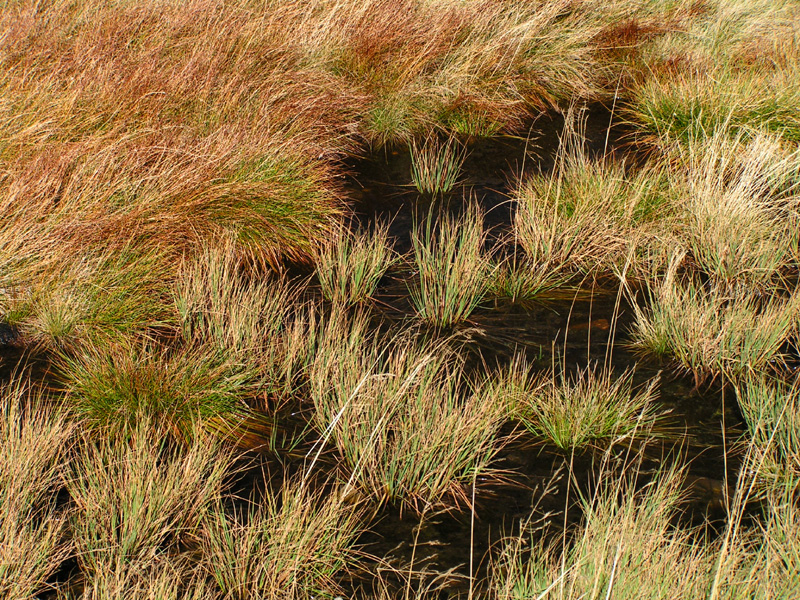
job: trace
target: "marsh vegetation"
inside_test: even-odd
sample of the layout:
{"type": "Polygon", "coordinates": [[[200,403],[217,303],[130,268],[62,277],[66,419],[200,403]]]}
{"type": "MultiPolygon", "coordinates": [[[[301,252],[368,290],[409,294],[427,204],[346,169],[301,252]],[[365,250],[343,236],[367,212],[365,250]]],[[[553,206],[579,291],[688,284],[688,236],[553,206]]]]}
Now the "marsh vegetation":
{"type": "Polygon", "coordinates": [[[613,0],[178,1],[16,0],[0,2],[0,599],[201,600],[467,597],[495,600],[800,598],[800,6],[790,0],[613,0]]]}

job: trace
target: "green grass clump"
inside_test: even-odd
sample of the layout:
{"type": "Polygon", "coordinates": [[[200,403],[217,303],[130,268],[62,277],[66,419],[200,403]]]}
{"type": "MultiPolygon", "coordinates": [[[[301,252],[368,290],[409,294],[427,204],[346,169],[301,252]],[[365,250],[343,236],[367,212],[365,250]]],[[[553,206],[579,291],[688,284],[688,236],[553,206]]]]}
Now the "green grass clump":
{"type": "Polygon", "coordinates": [[[680,473],[673,469],[658,474],[652,483],[637,491],[632,477],[606,473],[597,489],[580,499],[584,514],[583,523],[570,544],[546,546],[533,528],[506,542],[493,575],[493,586],[497,597],[504,600],[581,598],[594,600],[640,598],[659,600],[706,598],[712,584],[717,548],[695,540],[690,530],[672,527],[680,508],[680,473]]]}
{"type": "Polygon", "coordinates": [[[447,327],[466,319],[482,299],[488,290],[492,268],[484,247],[486,236],[483,223],[483,213],[479,206],[473,202],[459,219],[443,213],[435,226],[432,213],[423,227],[419,227],[412,235],[415,265],[420,279],[410,290],[411,299],[420,318],[432,325],[439,327],[447,327]]]}
{"type": "Polygon", "coordinates": [[[715,68],[711,73],[701,69],[679,74],[672,73],[650,78],[635,88],[630,114],[641,126],[644,132],[665,145],[676,140],[686,146],[694,139],[706,136],[724,126],[733,134],[747,134],[754,129],[766,130],[790,142],[800,142],[800,95],[797,91],[797,75],[784,72],[766,75],[760,70],[740,70],[730,67],[715,68]]]}
{"type": "Polygon", "coordinates": [[[69,467],[74,428],[62,415],[55,414],[45,406],[43,401],[30,391],[25,381],[17,380],[0,387],[0,596],[7,598],[33,598],[48,590],[50,577],[72,553],[72,546],[65,527],[67,511],[57,505],[57,496],[65,469],[69,467]]]}
{"type": "Polygon", "coordinates": [[[668,272],[661,281],[653,285],[649,293],[648,306],[643,308],[634,303],[635,319],[631,333],[631,345],[635,349],[658,356],[671,357],[681,366],[693,374],[698,385],[709,378],[723,375],[733,378],[766,372],[771,364],[778,367],[782,359],[781,348],[795,329],[798,313],[798,296],[762,298],[759,294],[747,294],[731,297],[709,290],[701,283],[690,278],[684,282],[676,276],[679,260],[673,262],[668,272]]]}
{"type": "Polygon", "coordinates": [[[199,439],[184,448],[172,445],[159,434],[157,423],[145,422],[122,439],[85,440],[66,480],[74,506],[70,519],[72,535],[80,568],[86,578],[90,598],[100,598],[106,592],[114,596],[128,589],[141,592],[150,589],[151,581],[165,585],[165,580],[191,582],[191,571],[185,549],[187,543],[199,540],[203,521],[220,500],[224,487],[224,479],[231,467],[231,456],[208,439],[199,439]]]}
{"type": "Polygon", "coordinates": [[[696,268],[710,278],[712,286],[727,294],[741,292],[742,289],[772,291],[797,264],[797,214],[794,208],[799,163],[797,154],[786,151],[774,137],[760,133],[746,138],[740,135],[731,138],[723,127],[708,138],[690,140],[687,150],[680,153],[681,170],[674,184],[680,195],[682,207],[679,213],[681,222],[679,234],[696,268]]]}
{"type": "Polygon", "coordinates": [[[361,509],[356,505],[344,503],[336,490],[322,494],[309,491],[302,482],[286,481],[280,493],[269,491],[262,500],[249,502],[247,509],[226,510],[223,505],[216,506],[205,520],[203,542],[203,569],[210,574],[225,599],[238,600],[253,598],[298,598],[341,593],[334,576],[355,559],[354,545],[362,518],[361,509]]]}
{"type": "Polygon", "coordinates": [[[648,227],[663,217],[668,208],[664,177],[657,169],[628,170],[624,165],[608,158],[596,159],[589,156],[584,146],[582,131],[584,124],[568,113],[554,170],[550,173],[536,174],[520,182],[514,193],[517,209],[514,218],[514,240],[525,253],[526,261],[540,273],[540,278],[564,279],[575,273],[589,273],[601,270],[609,271],[642,242],[638,238],[648,239],[648,227]]]}
{"type": "Polygon", "coordinates": [[[111,252],[91,253],[80,260],[41,272],[17,273],[21,278],[9,283],[11,287],[3,310],[30,340],[39,346],[51,349],[70,349],[87,342],[104,343],[142,331],[148,327],[168,323],[171,319],[168,289],[170,274],[164,253],[157,250],[141,252],[128,246],[111,252]]]}
{"type": "Polygon", "coordinates": [[[261,157],[256,157],[236,166],[229,175],[198,198],[193,198],[180,208],[199,220],[203,227],[216,226],[234,234],[241,243],[261,253],[267,261],[276,267],[284,257],[301,262],[311,260],[319,239],[328,235],[334,223],[341,217],[342,208],[326,165],[301,156],[295,156],[284,146],[261,157]]]}
{"type": "Polygon", "coordinates": [[[752,377],[737,385],[737,400],[753,443],[762,461],[760,470],[768,485],[781,484],[785,485],[800,482],[800,384],[796,382],[789,384],[779,381],[772,381],[764,377],[752,377]]]}
{"type": "Polygon", "coordinates": [[[69,408],[90,426],[100,428],[111,437],[135,429],[142,420],[157,422],[164,432],[185,440],[192,436],[196,425],[228,431],[236,426],[249,411],[244,399],[257,388],[259,373],[235,360],[222,356],[211,348],[187,346],[174,350],[146,341],[126,343],[112,346],[86,347],[73,357],[63,356],[60,361],[60,370],[67,389],[69,408]]]}
{"type": "Polygon", "coordinates": [[[322,434],[321,444],[332,443],[341,455],[348,474],[348,487],[379,502],[390,502],[410,506],[420,511],[444,503],[448,497],[465,501],[464,486],[479,474],[487,473],[500,444],[497,436],[504,419],[503,407],[494,398],[464,389],[460,366],[443,349],[425,350],[410,340],[396,340],[387,347],[377,340],[364,345],[350,343],[355,338],[333,334],[319,352],[311,373],[312,395],[316,411],[315,421],[322,434]]]}
{"type": "Polygon", "coordinates": [[[461,147],[455,138],[451,138],[444,142],[440,141],[438,137],[429,136],[421,147],[413,140],[410,147],[411,155],[411,172],[412,182],[421,195],[432,197],[441,197],[450,193],[458,183],[462,166],[466,156],[466,149],[461,147]]]}
{"type": "Polygon", "coordinates": [[[505,398],[511,415],[517,419],[532,433],[564,450],[584,447],[595,442],[611,442],[636,434],[648,434],[656,418],[654,405],[657,379],[635,392],[633,385],[633,372],[627,371],[618,376],[608,369],[588,366],[569,376],[563,370],[557,375],[555,371],[548,376],[534,376],[524,361],[515,360],[493,385],[493,392],[505,398]]]}
{"type": "Polygon", "coordinates": [[[571,275],[561,272],[548,270],[524,260],[513,257],[505,260],[498,264],[490,285],[490,293],[495,296],[508,298],[513,302],[531,300],[542,294],[565,284],[571,279],[571,275]]]}
{"type": "Polygon", "coordinates": [[[324,297],[329,301],[350,305],[362,303],[368,300],[374,292],[381,278],[396,259],[388,238],[388,224],[377,224],[372,232],[362,228],[352,232],[343,228],[325,244],[321,248],[316,257],[316,272],[324,297]]]}

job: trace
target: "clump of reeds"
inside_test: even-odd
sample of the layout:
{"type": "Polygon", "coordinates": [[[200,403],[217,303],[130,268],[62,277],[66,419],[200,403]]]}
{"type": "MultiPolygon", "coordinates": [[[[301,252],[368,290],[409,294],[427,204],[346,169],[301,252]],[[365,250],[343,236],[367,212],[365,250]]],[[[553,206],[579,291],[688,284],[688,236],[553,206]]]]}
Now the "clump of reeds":
{"type": "Polygon", "coordinates": [[[771,380],[763,376],[752,376],[737,384],[737,400],[756,451],[761,459],[761,467],[758,474],[768,486],[778,487],[800,481],[800,384],[796,381],[790,384],[777,380],[771,380]]]}
{"type": "Polygon", "coordinates": [[[0,596],[11,598],[33,598],[48,590],[51,576],[73,551],[65,526],[68,511],[58,505],[57,498],[64,470],[69,466],[74,431],[74,427],[61,415],[48,408],[41,396],[31,392],[26,382],[17,379],[0,387],[0,596]]]}
{"type": "Polygon", "coordinates": [[[421,194],[431,197],[441,197],[450,193],[458,183],[463,163],[466,158],[466,148],[462,147],[454,137],[442,142],[437,136],[433,135],[427,137],[422,146],[418,146],[416,141],[412,141],[410,149],[411,153],[411,171],[412,183],[421,194]]]}
{"type": "Polygon", "coordinates": [[[646,308],[633,304],[635,319],[631,333],[631,345],[635,348],[655,355],[672,357],[678,364],[694,374],[697,385],[711,377],[723,375],[733,378],[763,372],[772,364],[779,366],[782,359],[781,349],[795,328],[798,312],[798,296],[764,298],[757,294],[745,294],[729,297],[707,289],[702,283],[691,277],[683,281],[677,274],[682,257],[674,257],[666,276],[652,286],[646,308]]]}
{"type": "Polygon", "coordinates": [[[336,490],[320,493],[310,491],[302,481],[286,481],[280,491],[268,491],[262,500],[249,502],[246,508],[240,507],[229,510],[222,504],[215,506],[204,521],[203,547],[203,569],[210,574],[224,598],[235,600],[253,598],[300,598],[318,594],[330,595],[340,591],[334,576],[355,559],[353,545],[359,532],[363,510],[357,505],[344,502],[336,490]]]}
{"type": "Polygon", "coordinates": [[[490,260],[484,248],[486,237],[483,221],[484,217],[482,210],[476,203],[471,203],[461,217],[454,217],[444,212],[435,225],[432,213],[427,219],[412,235],[414,258],[419,280],[410,287],[411,299],[420,318],[437,327],[446,327],[466,319],[472,312],[487,292],[492,271],[490,260]]]}
{"type": "Polygon", "coordinates": [[[354,232],[342,227],[326,243],[322,244],[316,258],[316,272],[324,297],[330,301],[351,305],[365,302],[372,296],[381,278],[397,258],[390,245],[388,235],[388,224],[377,224],[371,231],[360,228],[354,232]]]}
{"type": "Polygon", "coordinates": [[[243,399],[256,389],[260,373],[233,357],[226,357],[213,348],[186,345],[174,350],[151,342],[135,340],[115,345],[86,347],[74,356],[62,356],[59,369],[66,384],[69,408],[89,426],[100,428],[110,437],[135,429],[140,421],[147,420],[157,423],[163,432],[184,440],[192,437],[196,424],[226,432],[234,428],[249,411],[243,399]]]}
{"type": "Polygon", "coordinates": [[[583,447],[594,442],[613,442],[635,434],[648,434],[656,418],[654,404],[657,380],[653,380],[639,390],[633,389],[633,371],[626,371],[619,375],[614,374],[611,369],[588,366],[569,376],[563,369],[555,370],[546,376],[536,375],[523,359],[515,358],[492,384],[491,393],[499,395],[506,402],[511,415],[533,434],[565,450],[583,447]]]}
{"type": "Polygon", "coordinates": [[[165,570],[174,569],[188,581],[190,572],[184,550],[189,542],[199,540],[203,521],[220,500],[232,462],[230,454],[202,435],[187,446],[176,446],[160,434],[157,423],[143,421],[125,437],[117,438],[85,439],[65,481],[75,507],[69,520],[77,558],[90,590],[103,590],[146,589],[147,582],[167,576],[165,570]]]}
{"type": "Polygon", "coordinates": [[[496,398],[471,391],[467,386],[456,358],[440,347],[425,350],[412,340],[400,339],[387,344],[377,339],[363,344],[366,333],[362,324],[355,323],[357,334],[330,332],[318,352],[311,374],[312,397],[316,408],[315,421],[322,435],[319,445],[332,444],[341,455],[348,474],[348,487],[381,502],[387,501],[411,506],[419,510],[440,504],[448,497],[464,500],[464,486],[480,473],[485,473],[500,444],[497,436],[506,414],[496,398]]]}
{"type": "Polygon", "coordinates": [[[661,599],[706,597],[713,578],[715,548],[695,539],[691,531],[673,527],[672,523],[680,508],[681,492],[681,473],[674,468],[657,474],[652,483],[637,491],[633,477],[606,473],[597,489],[581,499],[584,515],[583,522],[570,545],[555,543],[549,547],[536,539],[536,530],[525,531],[505,544],[493,574],[494,593],[501,599],[539,598],[552,600],[564,598],[640,598],[644,592],[648,598],[661,599]]]}
{"type": "Polygon", "coordinates": [[[746,136],[739,134],[731,137],[726,127],[721,127],[706,138],[692,138],[680,155],[681,171],[673,185],[681,191],[682,238],[695,268],[711,278],[711,287],[718,287],[720,294],[740,294],[744,291],[772,291],[796,263],[798,255],[795,231],[797,227],[796,173],[800,164],[796,153],[788,153],[774,137],[762,133],[746,136]]]}
{"type": "Polygon", "coordinates": [[[574,274],[610,270],[638,245],[644,230],[639,233],[635,227],[655,221],[665,213],[664,175],[654,169],[644,169],[631,173],[624,165],[609,158],[592,158],[587,152],[583,135],[584,122],[570,112],[567,117],[554,169],[551,173],[533,175],[519,183],[514,193],[517,206],[514,218],[514,241],[525,252],[525,263],[536,273],[536,278],[543,281],[569,280],[574,274]]]}
{"type": "Polygon", "coordinates": [[[540,267],[528,261],[515,256],[504,260],[496,266],[494,276],[491,281],[489,290],[492,295],[508,298],[513,302],[531,300],[544,293],[565,284],[571,279],[571,275],[558,271],[551,271],[540,267]]]}

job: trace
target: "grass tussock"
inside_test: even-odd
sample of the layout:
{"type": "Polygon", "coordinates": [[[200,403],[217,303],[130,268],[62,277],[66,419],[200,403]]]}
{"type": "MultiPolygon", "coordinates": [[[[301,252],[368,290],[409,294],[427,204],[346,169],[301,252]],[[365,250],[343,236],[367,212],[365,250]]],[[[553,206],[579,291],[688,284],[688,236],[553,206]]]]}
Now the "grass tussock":
{"type": "Polygon", "coordinates": [[[11,265],[6,274],[6,285],[4,297],[0,302],[0,309],[7,322],[19,328],[25,338],[35,345],[52,350],[70,350],[87,343],[107,343],[172,321],[168,297],[169,270],[164,267],[164,254],[157,249],[141,252],[129,246],[113,252],[92,253],[72,263],[51,269],[28,258],[25,265],[11,265]]]}
{"type": "Polygon", "coordinates": [[[256,389],[259,373],[231,357],[226,357],[210,348],[187,346],[174,350],[146,341],[133,341],[125,344],[101,347],[87,347],[74,357],[63,356],[60,368],[67,390],[68,404],[73,412],[90,427],[96,427],[112,437],[136,430],[142,420],[157,423],[161,431],[179,439],[190,440],[197,425],[230,433],[249,411],[244,399],[256,389]]]}
{"type": "Polygon", "coordinates": [[[413,141],[410,148],[411,154],[411,176],[414,187],[424,196],[435,198],[444,196],[452,192],[459,182],[461,168],[466,157],[466,148],[460,147],[458,142],[454,137],[443,142],[434,136],[429,136],[421,147],[413,141]]]}
{"type": "Polygon", "coordinates": [[[325,299],[332,302],[348,305],[361,304],[370,299],[382,277],[397,259],[391,247],[388,232],[389,224],[377,224],[373,230],[359,229],[355,233],[342,227],[320,250],[316,258],[316,273],[325,299]]]}
{"type": "Polygon", "coordinates": [[[461,217],[457,218],[444,213],[435,225],[432,214],[412,235],[414,262],[420,280],[410,288],[411,299],[420,318],[436,327],[447,327],[468,318],[487,292],[492,270],[490,261],[485,249],[486,236],[483,212],[476,203],[471,203],[461,217]]]}
{"type": "Polygon", "coordinates": [[[175,286],[174,299],[182,338],[188,343],[213,346],[221,353],[228,352],[240,358],[258,356],[266,344],[286,326],[292,304],[298,300],[298,290],[255,269],[248,269],[246,257],[238,253],[235,244],[220,248],[208,247],[198,258],[185,262],[175,286]]]}
{"type": "Polygon", "coordinates": [[[543,548],[532,531],[511,539],[501,553],[493,584],[496,596],[505,599],[537,598],[548,599],[583,598],[641,598],[665,599],[705,597],[711,586],[714,554],[700,542],[695,541],[689,531],[673,528],[670,522],[679,510],[680,494],[680,473],[667,470],[637,493],[633,481],[623,476],[600,486],[591,496],[582,499],[584,520],[571,547],[543,548]]]}
{"type": "Polygon", "coordinates": [[[550,173],[536,174],[520,182],[514,192],[517,208],[513,224],[514,242],[524,251],[524,263],[533,273],[530,277],[545,283],[562,281],[576,274],[610,270],[644,242],[639,239],[652,237],[647,225],[665,216],[669,208],[664,176],[658,169],[629,172],[624,165],[608,158],[596,159],[590,156],[584,146],[583,125],[575,123],[576,115],[568,113],[554,170],[550,173]]]}
{"type": "Polygon", "coordinates": [[[657,379],[640,389],[634,390],[631,370],[616,376],[610,369],[588,366],[569,376],[564,370],[546,375],[536,375],[524,361],[517,358],[498,377],[491,388],[491,393],[499,395],[507,404],[510,415],[519,420],[525,428],[538,437],[564,450],[569,450],[600,442],[615,442],[634,435],[648,435],[656,418],[654,403],[657,379]]]}
{"type": "Polygon", "coordinates": [[[631,333],[631,346],[637,350],[663,357],[671,357],[681,366],[693,374],[698,385],[708,379],[723,375],[734,378],[766,372],[771,366],[780,367],[783,349],[796,327],[798,311],[797,296],[764,298],[756,294],[746,294],[729,298],[709,290],[700,282],[694,279],[683,280],[677,276],[680,257],[674,258],[666,275],[651,288],[647,307],[634,306],[635,319],[631,333]]]}
{"type": "Polygon", "coordinates": [[[32,598],[50,589],[51,576],[72,553],[72,544],[66,529],[67,511],[56,503],[65,469],[69,468],[75,429],[61,414],[54,413],[37,394],[32,392],[25,381],[18,379],[4,385],[0,391],[0,594],[8,598],[32,598]]]}
{"type": "Polygon", "coordinates": [[[169,581],[176,583],[177,576],[168,571],[185,566],[177,572],[188,579],[185,558],[181,554],[187,543],[200,540],[203,522],[220,500],[226,475],[231,467],[231,456],[207,439],[200,439],[185,447],[176,447],[160,436],[151,423],[144,423],[123,439],[84,440],[78,457],[72,464],[65,482],[75,506],[71,516],[71,532],[80,566],[92,598],[108,593],[113,597],[128,589],[142,591],[168,587],[169,581]]]}
{"type": "Polygon", "coordinates": [[[797,154],[785,150],[774,137],[761,134],[747,139],[740,135],[730,138],[723,127],[709,138],[692,140],[682,154],[681,163],[684,168],[674,184],[682,193],[683,209],[679,234],[697,270],[710,278],[712,287],[718,287],[721,295],[740,293],[744,290],[769,290],[782,283],[784,277],[796,270],[798,254],[795,231],[797,224],[797,174],[799,164],[797,154]]]}
{"type": "Polygon", "coordinates": [[[226,385],[241,386],[242,396],[258,395],[280,402],[293,397],[302,385],[302,372],[313,355],[318,314],[304,298],[304,284],[294,284],[263,271],[261,267],[252,264],[249,253],[242,253],[240,245],[232,244],[220,248],[208,247],[200,257],[186,262],[181,269],[174,291],[174,305],[177,310],[180,335],[187,348],[195,348],[198,353],[208,352],[208,359],[226,366],[226,385]]]}
{"type": "Polygon", "coordinates": [[[734,133],[754,127],[768,130],[791,141],[798,140],[797,95],[798,60],[797,43],[797,9],[792,3],[766,1],[749,2],[713,2],[671,27],[661,27],[661,32],[643,44],[633,67],[634,75],[629,85],[631,94],[628,116],[640,126],[643,134],[657,144],[668,144],[677,140],[684,143],[693,137],[706,135],[727,122],[734,133]]]}
{"type": "Polygon", "coordinates": [[[443,503],[448,497],[465,501],[464,486],[480,473],[487,473],[492,459],[500,447],[499,430],[504,420],[504,409],[495,398],[463,388],[463,375],[456,359],[442,349],[435,352],[422,349],[412,340],[396,340],[384,349],[378,340],[354,346],[352,336],[342,344],[335,332],[318,355],[311,376],[316,423],[322,434],[320,444],[332,444],[342,456],[350,487],[380,502],[386,501],[408,505],[420,510],[443,503]]]}
{"type": "Polygon", "coordinates": [[[797,425],[800,418],[800,386],[796,381],[790,384],[779,381],[773,381],[765,377],[752,377],[737,386],[737,400],[755,448],[761,460],[761,467],[758,475],[762,480],[761,484],[770,487],[792,486],[800,482],[800,430],[797,425]]]}
{"type": "Polygon", "coordinates": [[[324,495],[309,491],[303,483],[286,481],[279,493],[268,492],[264,501],[249,503],[247,509],[226,510],[221,505],[210,513],[205,524],[202,544],[204,558],[203,567],[212,577],[223,596],[232,600],[253,598],[299,598],[314,594],[330,595],[341,592],[334,576],[355,559],[354,543],[360,530],[362,513],[357,506],[343,503],[336,491],[324,495]]]}

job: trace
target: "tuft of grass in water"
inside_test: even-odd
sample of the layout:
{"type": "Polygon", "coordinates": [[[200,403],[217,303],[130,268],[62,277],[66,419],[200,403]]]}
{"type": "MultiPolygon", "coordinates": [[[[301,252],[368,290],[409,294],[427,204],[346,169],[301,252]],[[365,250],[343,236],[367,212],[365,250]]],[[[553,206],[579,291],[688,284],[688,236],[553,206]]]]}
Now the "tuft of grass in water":
{"type": "Polygon", "coordinates": [[[322,494],[310,491],[302,481],[285,481],[280,493],[268,491],[262,500],[248,502],[247,508],[239,507],[228,511],[222,503],[210,511],[204,522],[203,549],[203,570],[210,574],[225,599],[238,600],[253,598],[306,598],[319,595],[328,596],[341,592],[334,576],[349,565],[355,557],[353,545],[360,530],[363,511],[356,505],[345,503],[335,489],[322,494]]]}
{"type": "Polygon", "coordinates": [[[617,376],[610,369],[588,366],[571,375],[554,371],[548,376],[535,376],[523,360],[515,359],[493,384],[493,393],[504,397],[511,415],[516,418],[532,433],[564,450],[584,447],[591,443],[617,441],[632,435],[648,433],[656,419],[654,403],[656,396],[657,378],[637,391],[633,386],[633,372],[628,370],[617,376]]]}
{"type": "Polygon", "coordinates": [[[463,163],[466,158],[466,148],[461,147],[458,141],[453,137],[444,142],[434,135],[429,135],[421,147],[413,140],[410,147],[411,157],[411,172],[412,182],[421,195],[432,197],[441,197],[450,193],[458,183],[463,163]]]}
{"type": "Polygon", "coordinates": [[[505,260],[496,266],[494,276],[491,281],[489,290],[492,295],[509,298],[512,302],[531,300],[548,291],[564,285],[571,279],[571,275],[556,271],[549,271],[527,261],[513,257],[505,260]]]}
{"type": "Polygon", "coordinates": [[[433,224],[433,214],[429,215],[423,227],[418,226],[412,237],[415,264],[420,280],[410,288],[411,299],[420,318],[436,327],[447,327],[464,320],[469,316],[487,292],[492,272],[491,264],[484,248],[486,237],[483,223],[484,215],[477,203],[471,203],[459,219],[445,213],[441,215],[437,224],[433,224]]]}
{"type": "Polygon", "coordinates": [[[742,134],[730,137],[726,128],[721,128],[707,138],[690,140],[686,149],[680,153],[680,164],[685,167],[676,178],[674,185],[681,193],[682,202],[680,236],[696,268],[711,278],[711,284],[725,294],[739,293],[743,290],[772,291],[792,268],[796,268],[797,246],[796,175],[800,164],[797,153],[788,153],[773,136],[758,134],[745,138],[742,134]]]}
{"type": "Polygon", "coordinates": [[[67,511],[57,506],[57,497],[64,469],[68,469],[75,428],[61,415],[56,414],[43,403],[42,398],[31,392],[26,382],[17,379],[0,387],[0,596],[7,598],[33,598],[48,590],[51,576],[72,553],[72,545],[65,530],[67,511]]]}
{"type": "Polygon", "coordinates": [[[737,384],[737,400],[753,444],[763,460],[759,475],[766,480],[766,485],[778,488],[784,485],[800,482],[800,384],[796,381],[790,384],[761,377],[750,377],[737,384]]]}
{"type": "Polygon", "coordinates": [[[136,429],[141,421],[148,420],[158,424],[162,432],[188,441],[197,425],[229,432],[249,413],[244,398],[256,389],[260,373],[233,359],[225,357],[212,348],[187,346],[172,350],[147,341],[131,342],[107,346],[88,346],[74,357],[61,356],[60,369],[68,393],[67,402],[72,411],[88,425],[102,429],[110,437],[136,429]]]}
{"type": "Polygon", "coordinates": [[[532,526],[504,544],[492,576],[492,585],[496,597],[503,600],[580,598],[595,600],[611,598],[645,598],[665,600],[705,597],[712,583],[716,547],[693,538],[692,531],[673,527],[672,523],[679,511],[681,475],[675,468],[658,473],[653,482],[638,491],[633,477],[605,473],[597,489],[580,499],[584,514],[583,521],[570,544],[545,546],[532,526]]]}
{"type": "Polygon", "coordinates": [[[647,168],[632,172],[623,164],[607,158],[595,159],[586,152],[583,131],[586,123],[570,112],[566,118],[555,166],[551,173],[537,174],[519,182],[513,196],[517,205],[513,223],[515,243],[524,250],[526,261],[540,274],[540,278],[567,279],[573,274],[610,270],[640,244],[651,224],[662,218],[668,207],[664,174],[656,169],[647,168]]]}
{"type": "Polygon", "coordinates": [[[682,257],[674,257],[666,275],[650,289],[647,308],[633,303],[635,319],[630,336],[632,348],[658,356],[671,357],[681,366],[694,374],[697,385],[711,377],[722,375],[735,379],[748,375],[763,373],[772,365],[779,366],[782,359],[781,350],[796,326],[799,298],[796,294],[788,298],[774,297],[764,298],[753,293],[730,297],[709,290],[701,283],[690,278],[685,282],[676,276],[682,257]]]}
{"type": "Polygon", "coordinates": [[[478,475],[489,472],[489,464],[501,445],[498,435],[506,414],[496,398],[467,389],[460,366],[441,348],[425,351],[411,340],[396,340],[388,345],[376,339],[363,345],[357,341],[366,334],[348,337],[332,333],[319,351],[311,372],[311,393],[316,410],[315,421],[322,435],[319,445],[331,443],[341,455],[349,477],[347,487],[381,502],[399,503],[419,511],[444,503],[447,497],[466,501],[464,486],[478,475]]]}
{"type": "Polygon", "coordinates": [[[350,305],[363,303],[372,296],[381,278],[397,258],[390,245],[388,236],[389,224],[377,224],[372,231],[360,228],[353,232],[343,227],[326,243],[322,245],[316,257],[316,272],[324,297],[329,301],[350,305]]]}
{"type": "Polygon", "coordinates": [[[160,581],[169,576],[168,569],[174,569],[187,578],[187,556],[183,555],[186,545],[200,541],[204,521],[219,502],[232,461],[230,455],[201,435],[189,446],[175,446],[159,434],[157,424],[144,422],[127,436],[114,439],[84,440],[66,478],[67,488],[75,506],[70,518],[72,535],[80,568],[94,597],[101,597],[104,590],[118,594],[125,588],[144,590],[150,580],[160,581]]]}

